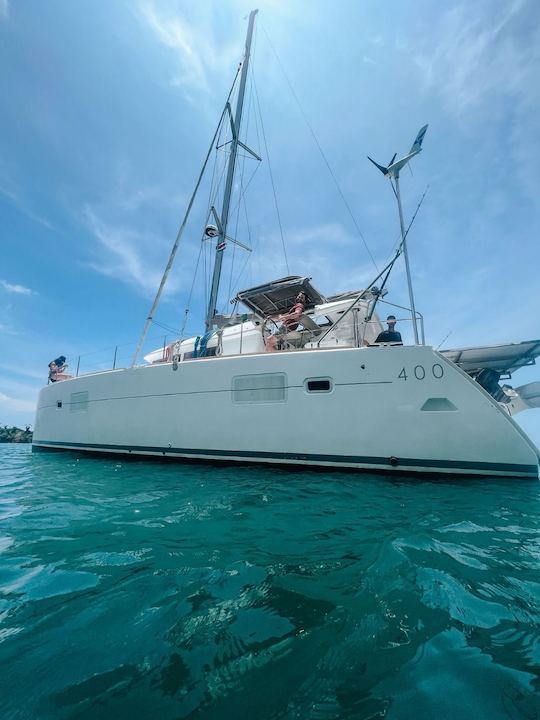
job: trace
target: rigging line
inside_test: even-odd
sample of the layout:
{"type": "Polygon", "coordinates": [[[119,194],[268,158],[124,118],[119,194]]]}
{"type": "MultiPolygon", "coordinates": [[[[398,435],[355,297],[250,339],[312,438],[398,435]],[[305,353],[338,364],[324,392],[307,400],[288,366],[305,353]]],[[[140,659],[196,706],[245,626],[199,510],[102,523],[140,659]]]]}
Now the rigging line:
{"type": "Polygon", "coordinates": [[[259,162],[255,167],[250,176],[248,181],[243,187],[243,194],[238,200],[232,212],[236,211],[237,207],[239,206],[242,199],[244,198],[247,191],[256,173],[260,166],[259,162]]]}
{"type": "MultiPolygon", "coordinates": [[[[227,157],[229,153],[225,152],[223,154],[223,166],[221,170],[219,178],[213,190],[213,194],[210,204],[215,206],[216,199],[220,190],[223,179],[227,166],[227,157]]],[[[217,161],[217,150],[216,152],[216,163],[217,161]]]]}
{"type": "Polygon", "coordinates": [[[298,97],[275,49],[264,27],[263,31],[274,54],[291,92],[299,108],[303,118],[309,130],[333,180],[340,196],[356,229],[375,268],[378,272],[378,267],[373,255],[361,230],[349,204],[346,199],[342,190],[318,139],[312,126],[309,121],[301,103],[298,97]]]}
{"type": "MultiPolygon", "coordinates": [[[[236,212],[236,217],[234,235],[234,240],[238,239],[238,232],[241,201],[244,190],[244,176],[246,159],[247,155],[243,154],[240,171],[240,187],[239,198],[236,207],[233,209],[233,213],[236,212]]],[[[249,132],[251,113],[249,112],[253,93],[253,79],[251,75],[250,96],[247,105],[248,112],[242,118],[243,123],[245,116],[245,129],[243,135],[247,140],[249,132]]],[[[237,246],[233,242],[233,250],[230,267],[229,284],[226,303],[231,297],[231,293],[237,246]]],[[[242,122],[238,129],[238,138],[242,131],[242,122]]],[[[225,305],[223,312],[225,312],[227,306],[225,305]]]]}
{"type": "MultiPolygon", "coordinates": [[[[250,176],[248,181],[244,186],[243,191],[243,195],[240,195],[237,201],[237,205],[235,205],[232,212],[235,212],[238,206],[243,199],[245,203],[245,195],[256,173],[262,165],[261,161],[257,161],[251,156],[238,154],[239,156],[244,157],[255,162],[254,168],[250,176]]],[[[261,156],[261,144],[259,134],[256,109],[253,97],[254,93],[252,92],[250,96],[251,107],[250,111],[253,115],[255,129],[257,136],[257,147],[258,155],[261,156]]],[[[250,67],[250,72],[253,73],[254,61],[250,67]]],[[[253,89],[253,76],[252,79],[252,84],[251,88],[253,89]]]]}
{"type": "Polygon", "coordinates": [[[179,331],[177,328],[173,328],[170,326],[164,323],[154,320],[153,325],[160,327],[170,333],[173,333],[174,335],[178,335],[179,331]]]}
{"type": "MultiPolygon", "coordinates": [[[[233,246],[233,251],[231,261],[231,265],[229,281],[229,285],[227,294],[229,299],[230,299],[231,290],[234,265],[236,254],[236,244],[234,241],[233,246]]],[[[240,209],[240,203],[238,203],[236,210],[236,218],[234,234],[234,239],[236,239],[238,234],[239,219],[240,209]]],[[[240,183],[240,190],[242,190],[242,177],[240,183]]],[[[243,168],[242,171],[243,174],[243,168]]]]}
{"type": "MultiPolygon", "coordinates": [[[[422,205],[430,186],[428,184],[425,190],[420,199],[407,228],[404,237],[406,239],[411,228],[422,205]]],[[[403,239],[399,239],[398,240],[398,245],[394,247],[402,248],[403,243],[403,239]]],[[[395,251],[392,250],[388,257],[395,251]]]]}
{"type": "MultiPolygon", "coordinates": [[[[234,286],[235,290],[238,287],[240,280],[248,266],[250,260],[252,256],[256,251],[260,243],[260,235],[258,235],[256,243],[253,246],[253,252],[249,254],[244,263],[236,279],[234,286]]],[[[250,236],[250,242],[251,240],[251,234],[250,236]]]]}
{"type": "MultiPolygon", "coordinates": [[[[212,197],[214,190],[214,185],[216,178],[216,171],[218,163],[218,155],[217,150],[214,153],[214,159],[212,172],[211,183],[210,181],[209,201],[208,199],[209,206],[211,205],[212,197]]],[[[223,125],[222,123],[220,130],[219,136],[216,140],[216,145],[219,144],[220,139],[223,131],[223,125]]]]}
{"type": "Polygon", "coordinates": [[[180,331],[180,339],[183,340],[186,325],[191,306],[191,301],[194,288],[196,280],[201,257],[202,252],[203,253],[204,244],[202,241],[200,244],[199,252],[193,276],[190,290],[186,306],[184,313],[184,317],[182,327],[180,331]]]}
{"type": "Polygon", "coordinates": [[[451,330],[450,330],[439,344],[436,349],[437,352],[452,333],[453,333],[454,329],[453,329],[451,330]]]}
{"type": "MultiPolygon", "coordinates": [[[[169,273],[171,269],[186,225],[204,174],[224,117],[226,112],[225,107],[222,112],[207,153],[194,190],[192,194],[174,243],[157,292],[151,308],[146,320],[145,325],[134,354],[131,367],[135,366],[138,356],[146,337],[149,327],[152,322],[160,300],[169,273]]],[[[227,99],[228,101],[234,89],[242,64],[241,62],[238,67],[230,90],[227,99]]]]}
{"type": "Polygon", "coordinates": [[[258,111],[265,151],[268,165],[271,184],[274,200],[282,245],[287,273],[290,274],[288,260],[281,219],[275,187],[266,137],[257,88],[255,79],[252,73],[253,84],[258,111]]]}
{"type": "Polygon", "coordinates": [[[257,247],[258,247],[259,241],[257,241],[257,245],[253,246],[252,241],[252,237],[248,214],[247,209],[247,204],[245,198],[245,191],[242,197],[246,222],[248,237],[249,246],[252,247],[252,252],[248,254],[244,263],[232,287],[232,289],[229,293],[229,295],[237,291],[238,286],[241,278],[257,247]]]}

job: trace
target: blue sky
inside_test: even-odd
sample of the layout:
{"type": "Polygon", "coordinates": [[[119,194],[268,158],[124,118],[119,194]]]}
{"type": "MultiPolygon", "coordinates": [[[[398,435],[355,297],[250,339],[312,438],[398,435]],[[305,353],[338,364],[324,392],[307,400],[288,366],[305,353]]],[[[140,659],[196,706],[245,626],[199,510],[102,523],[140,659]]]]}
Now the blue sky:
{"type": "MultiPolygon", "coordinates": [[[[427,184],[429,191],[409,239],[417,308],[425,315],[428,342],[445,347],[518,341],[540,337],[538,306],[540,147],[537,128],[540,105],[540,7],[534,0],[474,2],[279,1],[261,1],[244,129],[248,141],[265,155],[255,111],[258,92],[291,273],[309,275],[324,293],[361,287],[374,272],[373,265],[320,155],[268,40],[275,49],[379,267],[395,245],[398,233],[397,211],[387,181],[365,160],[368,153],[381,162],[408,149],[419,127],[430,122],[422,154],[402,177],[405,213],[410,218],[427,184]]],[[[107,366],[118,344],[119,365],[127,362],[141,329],[242,52],[250,3],[243,0],[216,2],[125,0],[76,3],[65,0],[0,0],[0,227],[2,250],[0,269],[0,423],[32,424],[36,398],[50,360],[62,352],[74,368],[80,354],[82,371],[107,366]]],[[[246,209],[232,214],[238,238],[257,248],[237,283],[245,255],[229,250],[220,305],[226,308],[228,291],[287,274],[265,156],[246,193],[246,209]]],[[[199,248],[210,187],[204,186],[156,320],[174,328],[181,327],[199,248]]],[[[202,329],[206,293],[201,270],[197,278],[187,328],[195,334],[202,329]]],[[[389,297],[398,304],[408,304],[402,266],[391,276],[389,297]]],[[[540,445],[540,412],[530,411],[519,416],[522,425],[540,445]]],[[[540,379],[536,366],[516,374],[514,385],[540,379]]],[[[160,346],[167,331],[155,325],[146,348],[160,346]]],[[[246,159],[244,185],[257,164],[246,159]]]]}

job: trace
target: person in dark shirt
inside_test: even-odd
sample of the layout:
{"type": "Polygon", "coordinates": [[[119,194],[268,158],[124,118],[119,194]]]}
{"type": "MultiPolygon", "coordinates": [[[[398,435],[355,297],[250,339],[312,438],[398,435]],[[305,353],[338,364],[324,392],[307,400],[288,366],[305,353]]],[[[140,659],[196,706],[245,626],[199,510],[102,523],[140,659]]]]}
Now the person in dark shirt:
{"type": "Polygon", "coordinates": [[[380,333],[376,338],[375,343],[402,343],[402,338],[400,333],[395,330],[396,319],[394,315],[389,315],[387,318],[388,329],[380,333]]]}
{"type": "Polygon", "coordinates": [[[49,374],[48,378],[49,382],[53,383],[62,380],[70,379],[72,377],[64,372],[68,366],[65,361],[66,361],[66,356],[60,356],[49,363],[49,374]]]}

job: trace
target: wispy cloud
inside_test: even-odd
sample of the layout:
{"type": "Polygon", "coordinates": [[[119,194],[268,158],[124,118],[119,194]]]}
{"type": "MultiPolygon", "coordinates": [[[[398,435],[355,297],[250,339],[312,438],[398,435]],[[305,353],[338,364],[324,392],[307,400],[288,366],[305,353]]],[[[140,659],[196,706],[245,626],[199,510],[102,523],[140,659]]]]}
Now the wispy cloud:
{"type": "MultiPolygon", "coordinates": [[[[320,225],[290,229],[285,231],[285,240],[289,266],[292,272],[314,277],[314,284],[323,292],[334,293],[339,291],[360,288],[372,278],[373,270],[370,265],[359,259],[365,256],[357,250],[361,240],[350,234],[342,224],[335,222],[320,225]]],[[[262,282],[275,278],[278,273],[287,274],[283,253],[276,249],[281,247],[281,240],[275,235],[260,239],[262,248],[250,258],[251,274],[255,282],[262,282]]]]}
{"type": "Polygon", "coordinates": [[[99,259],[89,263],[92,268],[103,275],[119,279],[130,284],[146,294],[150,293],[158,287],[160,277],[159,272],[149,266],[149,260],[144,251],[144,246],[155,246],[155,239],[138,231],[132,227],[108,222],[99,217],[91,206],[87,205],[84,212],[88,227],[100,244],[99,259]]]}
{"type": "Polygon", "coordinates": [[[31,289],[19,284],[12,284],[4,280],[0,280],[0,283],[4,289],[8,292],[22,295],[29,296],[33,295],[34,293],[31,289]]]}
{"type": "Polygon", "coordinates": [[[36,370],[29,368],[22,367],[19,365],[14,365],[6,363],[0,363],[0,370],[6,371],[10,373],[20,376],[27,377],[43,381],[45,375],[43,370],[36,370]]]}
{"type": "Polygon", "coordinates": [[[540,190],[540,179],[537,173],[530,172],[530,167],[537,167],[540,161],[540,146],[537,141],[537,110],[540,103],[540,85],[537,80],[540,64],[540,11],[537,3],[523,0],[505,3],[475,4],[466,3],[451,6],[441,16],[433,32],[424,35],[415,46],[407,48],[420,70],[424,86],[428,92],[440,97],[449,116],[457,120],[468,134],[482,132],[479,142],[491,137],[494,146],[492,157],[507,160],[508,171],[515,173],[529,197],[536,199],[540,190]],[[504,146],[500,147],[500,138],[494,128],[504,130],[504,146]]]}
{"type": "MultiPolygon", "coordinates": [[[[84,215],[88,228],[100,245],[94,249],[94,259],[87,263],[89,267],[106,276],[117,279],[132,286],[136,290],[148,297],[154,296],[159,285],[168,253],[172,245],[172,238],[159,236],[151,231],[146,231],[136,224],[136,220],[132,218],[124,220],[109,220],[106,211],[103,215],[95,208],[87,205],[84,210],[84,215]]],[[[165,291],[165,295],[175,294],[180,287],[187,286],[187,275],[183,265],[179,266],[177,261],[175,272],[170,275],[165,291]]],[[[184,258],[186,252],[184,247],[184,258]]]]}
{"type": "Polygon", "coordinates": [[[0,322],[0,334],[15,336],[18,335],[18,332],[8,325],[0,322]]]}
{"type": "Polygon", "coordinates": [[[0,0],[0,20],[6,20],[9,16],[9,4],[8,0],[0,0]]]}
{"type": "Polygon", "coordinates": [[[7,378],[0,375],[0,422],[5,423],[24,423],[32,421],[36,406],[39,390],[39,386],[15,381],[11,378],[7,378]]]}
{"type": "Polygon", "coordinates": [[[439,27],[415,54],[417,63],[424,73],[426,82],[446,100],[447,109],[454,114],[462,115],[481,105],[489,95],[520,92],[525,72],[525,66],[537,51],[532,46],[524,47],[523,38],[512,28],[512,23],[525,4],[519,1],[500,5],[501,12],[491,12],[491,7],[479,5],[473,8],[468,3],[454,6],[441,16],[439,27]]]}
{"type": "Polygon", "coordinates": [[[30,400],[12,397],[0,392],[0,413],[16,411],[14,412],[24,412],[31,413],[35,412],[36,404],[37,400],[30,400]]]}
{"type": "Polygon", "coordinates": [[[221,37],[219,43],[215,43],[214,31],[216,15],[211,9],[200,6],[197,12],[198,18],[190,22],[182,15],[164,9],[166,6],[147,0],[139,5],[140,16],[147,27],[151,29],[159,41],[175,53],[177,67],[171,80],[172,84],[182,88],[187,99],[195,102],[197,96],[210,93],[214,84],[211,80],[211,76],[228,72],[234,65],[234,61],[239,59],[241,52],[241,46],[224,42],[227,38],[221,37]]]}
{"type": "MultiPolygon", "coordinates": [[[[4,174],[0,179],[0,196],[2,196],[15,207],[20,212],[35,222],[45,227],[50,230],[54,230],[54,226],[46,219],[32,209],[31,204],[14,182],[4,174]]],[[[0,16],[1,19],[1,11],[0,16]]]]}

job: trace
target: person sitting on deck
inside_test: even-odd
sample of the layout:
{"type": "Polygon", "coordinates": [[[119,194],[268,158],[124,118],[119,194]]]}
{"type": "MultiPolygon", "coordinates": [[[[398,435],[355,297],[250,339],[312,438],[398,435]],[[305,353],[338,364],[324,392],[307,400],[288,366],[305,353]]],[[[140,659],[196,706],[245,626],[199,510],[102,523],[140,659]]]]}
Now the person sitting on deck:
{"type": "Polygon", "coordinates": [[[395,330],[396,319],[394,315],[389,315],[387,318],[388,329],[379,333],[374,343],[402,343],[402,338],[400,333],[395,330]]]}
{"type": "Polygon", "coordinates": [[[299,292],[297,296],[294,304],[290,311],[284,314],[280,315],[278,319],[280,320],[282,324],[277,331],[277,332],[267,338],[266,343],[266,350],[269,352],[274,352],[278,350],[278,340],[289,332],[296,330],[299,324],[299,320],[304,312],[306,301],[306,297],[304,292],[299,292]]]}
{"type": "Polygon", "coordinates": [[[49,377],[48,375],[49,382],[53,383],[62,380],[70,379],[72,377],[64,372],[68,366],[65,361],[66,361],[66,356],[60,356],[54,360],[49,363],[49,377]]]}

